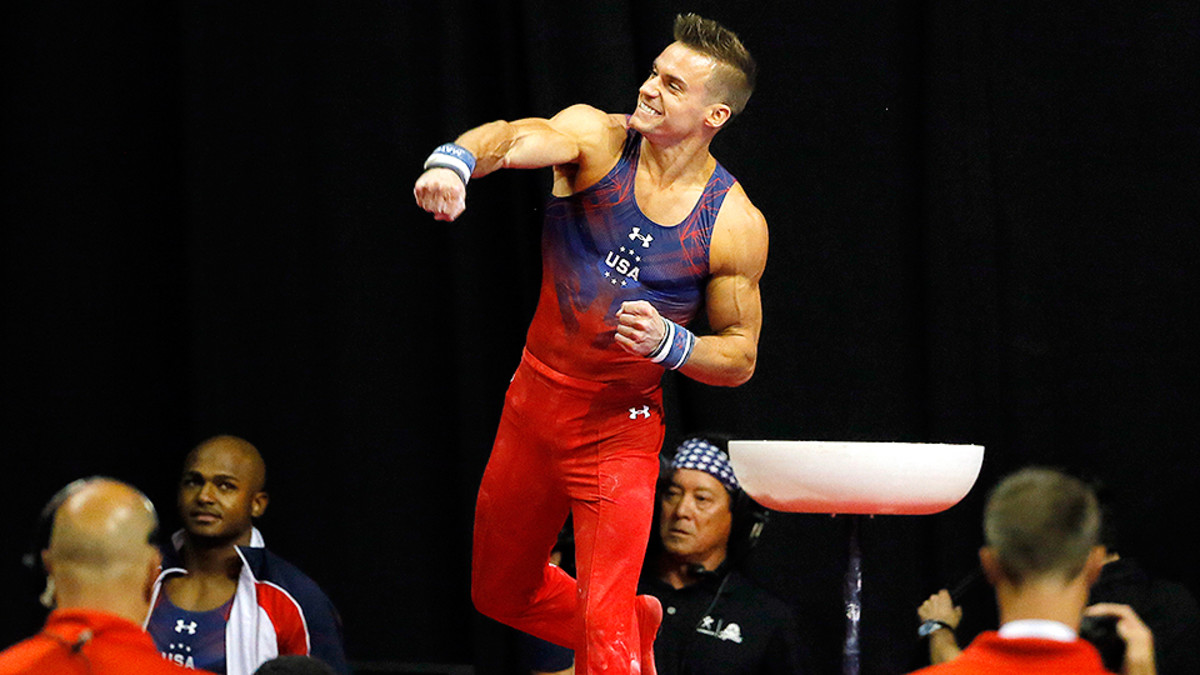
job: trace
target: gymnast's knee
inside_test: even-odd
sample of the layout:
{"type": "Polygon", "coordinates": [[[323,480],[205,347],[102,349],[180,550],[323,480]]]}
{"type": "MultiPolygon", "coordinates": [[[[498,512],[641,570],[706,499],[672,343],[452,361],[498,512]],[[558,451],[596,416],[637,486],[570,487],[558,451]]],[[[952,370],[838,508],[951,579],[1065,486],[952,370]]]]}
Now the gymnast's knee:
{"type": "Polygon", "coordinates": [[[519,613],[528,606],[528,598],[526,594],[513,592],[511,584],[506,584],[501,580],[483,573],[476,572],[472,575],[471,594],[472,603],[480,613],[490,618],[503,622],[519,613]]]}

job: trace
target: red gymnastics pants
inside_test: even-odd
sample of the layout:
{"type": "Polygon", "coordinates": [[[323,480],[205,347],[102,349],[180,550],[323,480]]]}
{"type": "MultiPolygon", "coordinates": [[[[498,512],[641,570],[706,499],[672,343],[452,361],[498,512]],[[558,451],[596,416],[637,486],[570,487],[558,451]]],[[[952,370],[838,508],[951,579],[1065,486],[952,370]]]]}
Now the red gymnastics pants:
{"type": "Polygon", "coordinates": [[[636,588],[649,534],[663,433],[661,388],[642,389],[579,380],[550,369],[526,352],[509,388],[495,443],[482,480],[476,506],[472,570],[472,599],[480,612],[519,630],[575,650],[577,674],[618,675],[653,672],[651,645],[658,620],[646,618],[652,598],[636,596],[636,588]],[[547,561],[568,513],[573,516],[577,580],[547,561]],[[638,616],[651,625],[642,630],[638,616]]]}

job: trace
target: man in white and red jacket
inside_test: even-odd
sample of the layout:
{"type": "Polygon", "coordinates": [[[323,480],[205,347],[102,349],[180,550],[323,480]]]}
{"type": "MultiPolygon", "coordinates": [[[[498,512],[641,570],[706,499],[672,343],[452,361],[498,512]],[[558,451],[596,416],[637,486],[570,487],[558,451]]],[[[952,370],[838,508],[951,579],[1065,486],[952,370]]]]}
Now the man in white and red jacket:
{"type": "Polygon", "coordinates": [[[334,607],[316,583],[291,564],[266,550],[261,533],[251,523],[264,512],[268,502],[265,486],[265,465],[258,450],[245,440],[230,436],[217,436],[198,445],[186,458],[178,495],[178,504],[184,528],[173,536],[155,587],[146,627],[165,659],[192,668],[231,675],[251,675],[263,662],[280,655],[297,654],[318,657],[339,672],[349,673],[343,650],[340,620],[334,607]]]}

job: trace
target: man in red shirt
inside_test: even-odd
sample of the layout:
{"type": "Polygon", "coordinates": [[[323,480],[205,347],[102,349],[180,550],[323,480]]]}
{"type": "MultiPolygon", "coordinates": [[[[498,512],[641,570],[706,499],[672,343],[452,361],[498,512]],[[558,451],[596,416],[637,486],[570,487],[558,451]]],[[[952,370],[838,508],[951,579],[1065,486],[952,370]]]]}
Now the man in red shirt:
{"type": "MultiPolygon", "coordinates": [[[[1094,493],[1079,480],[1049,469],[1027,468],[1008,477],[991,492],[984,512],[985,545],[978,554],[985,574],[995,590],[1001,625],[1000,630],[981,633],[957,658],[917,671],[920,675],[985,675],[1005,673],[1033,673],[1087,675],[1108,673],[1096,648],[1077,635],[1090,590],[1104,564],[1105,548],[1099,544],[1100,512],[1094,493]]],[[[1125,643],[1124,675],[1155,675],[1155,666],[1152,634],[1127,605],[1098,604],[1086,609],[1089,615],[1108,615],[1117,618],[1116,631],[1125,643]]]]}
{"type": "Polygon", "coordinates": [[[92,675],[127,673],[171,675],[190,672],[164,660],[140,624],[148,610],[150,594],[160,562],[159,553],[149,540],[157,527],[157,518],[151,502],[135,488],[111,479],[95,478],[78,481],[64,489],[65,498],[55,512],[49,545],[41,556],[48,576],[47,600],[55,607],[40,633],[0,653],[0,675],[86,673],[92,675]]]}

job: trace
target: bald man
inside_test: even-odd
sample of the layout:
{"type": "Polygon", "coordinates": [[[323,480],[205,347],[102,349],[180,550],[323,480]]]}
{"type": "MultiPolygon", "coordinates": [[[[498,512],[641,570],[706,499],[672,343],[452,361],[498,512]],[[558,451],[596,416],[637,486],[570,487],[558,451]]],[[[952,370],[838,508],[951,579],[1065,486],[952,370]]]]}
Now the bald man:
{"type": "Polygon", "coordinates": [[[103,478],[76,481],[55,497],[64,499],[54,512],[49,546],[42,554],[48,584],[47,603],[55,607],[41,632],[0,654],[0,674],[81,673],[100,675],[111,673],[179,674],[187,671],[163,660],[140,624],[148,608],[151,591],[161,557],[149,540],[158,523],[153,507],[143,494],[125,483],[103,478]]]}
{"type": "Polygon", "coordinates": [[[334,607],[317,584],[288,562],[266,550],[261,533],[252,523],[266,511],[269,499],[265,490],[266,468],[262,456],[252,444],[235,436],[218,436],[202,442],[186,456],[178,493],[178,509],[184,527],[173,536],[156,583],[146,627],[165,658],[186,667],[233,675],[250,675],[263,663],[279,655],[307,655],[321,659],[339,672],[349,672],[343,650],[340,620],[334,607]]]}

